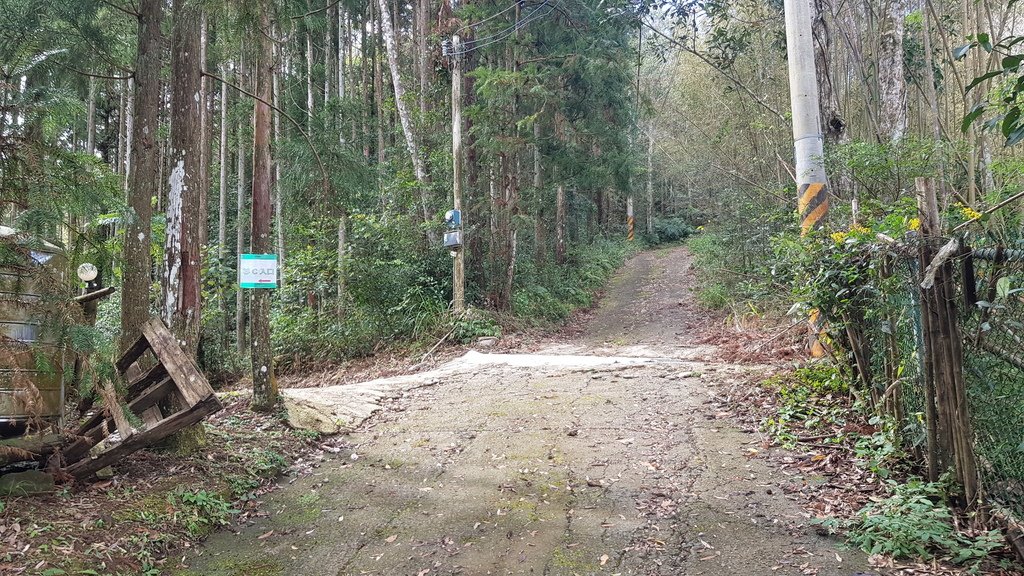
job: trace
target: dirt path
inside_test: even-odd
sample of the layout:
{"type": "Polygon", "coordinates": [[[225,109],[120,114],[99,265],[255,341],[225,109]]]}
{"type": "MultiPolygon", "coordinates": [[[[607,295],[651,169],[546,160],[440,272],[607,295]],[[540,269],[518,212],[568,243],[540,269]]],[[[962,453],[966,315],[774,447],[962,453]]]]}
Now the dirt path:
{"type": "Polygon", "coordinates": [[[689,255],[681,247],[640,254],[619,273],[580,338],[525,355],[470,355],[450,365],[442,382],[410,390],[350,436],[355,451],[343,453],[268,497],[263,518],[212,536],[199,552],[186,558],[183,573],[208,576],[533,574],[714,575],[809,574],[850,576],[867,572],[864,556],[843,550],[802,526],[806,516],[786,494],[804,481],[776,471],[765,460],[748,458],[753,439],[715,418],[705,404],[711,387],[757,376],[769,367],[717,363],[715,348],[694,343],[697,328],[708,323],[690,294],[689,255]]]}

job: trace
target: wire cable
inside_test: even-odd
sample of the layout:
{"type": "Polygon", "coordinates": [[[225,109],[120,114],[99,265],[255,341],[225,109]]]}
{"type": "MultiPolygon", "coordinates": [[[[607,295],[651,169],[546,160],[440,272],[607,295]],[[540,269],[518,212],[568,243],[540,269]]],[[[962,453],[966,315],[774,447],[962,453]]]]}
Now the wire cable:
{"type": "Polygon", "coordinates": [[[505,9],[486,18],[478,22],[463,25],[463,26],[455,30],[455,33],[468,29],[477,27],[493,19],[498,17],[519,6],[521,0],[516,0],[514,3],[505,9]]]}
{"type": "Polygon", "coordinates": [[[555,3],[550,2],[550,0],[545,0],[529,14],[516,22],[516,24],[502,31],[486,37],[467,42],[463,45],[461,50],[454,54],[459,55],[463,55],[483,48],[505,39],[526,25],[546,16],[550,14],[555,8],[555,3]],[[546,7],[549,9],[543,14],[538,13],[546,7]]]}

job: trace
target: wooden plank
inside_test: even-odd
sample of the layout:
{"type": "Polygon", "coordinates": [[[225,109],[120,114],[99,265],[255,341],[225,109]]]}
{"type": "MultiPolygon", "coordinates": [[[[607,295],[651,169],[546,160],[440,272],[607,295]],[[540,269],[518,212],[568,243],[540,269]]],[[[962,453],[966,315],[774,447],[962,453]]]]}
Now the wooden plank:
{"type": "Polygon", "coordinates": [[[58,450],[69,438],[56,434],[49,434],[45,435],[32,435],[0,440],[0,467],[11,463],[26,460],[33,460],[42,461],[45,456],[58,450]],[[32,458],[25,458],[29,453],[32,458]]]}
{"type": "Polygon", "coordinates": [[[142,375],[143,371],[139,364],[137,360],[131,364],[124,372],[124,379],[130,382],[137,379],[142,375]]]}
{"type": "Polygon", "coordinates": [[[122,355],[117,361],[115,365],[118,371],[124,373],[132,363],[136,362],[151,345],[144,334],[141,334],[136,340],[122,355]]]}
{"type": "MultiPolygon", "coordinates": [[[[128,389],[123,400],[129,404],[139,396],[139,395],[154,383],[159,383],[168,376],[166,369],[161,364],[156,364],[128,385],[128,389]]],[[[87,435],[88,431],[101,423],[104,417],[104,411],[100,410],[84,422],[78,429],[78,435],[82,436],[87,435]]],[[[127,371],[132,371],[133,367],[137,369],[137,364],[132,364],[127,371]]]]}
{"type": "Polygon", "coordinates": [[[140,376],[134,379],[130,379],[124,401],[129,402],[140,393],[148,388],[153,384],[161,381],[168,376],[166,368],[161,364],[156,364],[146,371],[140,376]]]}
{"type": "Polygon", "coordinates": [[[144,324],[142,330],[149,342],[160,363],[164,365],[168,373],[175,382],[187,406],[195,405],[207,397],[213,395],[213,390],[192,359],[185,354],[169,331],[159,319],[155,319],[144,324]]]}
{"type": "Polygon", "coordinates": [[[148,429],[152,428],[162,420],[163,416],[158,405],[154,405],[143,411],[142,416],[143,421],[148,429]]]}
{"type": "Polygon", "coordinates": [[[199,422],[209,415],[221,409],[221,404],[215,396],[209,396],[190,408],[181,411],[164,419],[152,428],[133,435],[121,443],[113,446],[95,458],[86,458],[72,464],[66,470],[78,479],[87,478],[107,466],[114,464],[130,454],[138,450],[154,444],[186,427],[199,422]]]}
{"type": "Polygon", "coordinates": [[[151,407],[155,406],[170,394],[174,388],[174,382],[168,377],[166,377],[158,383],[152,385],[140,394],[128,404],[129,410],[134,414],[142,416],[145,411],[151,407]]]}

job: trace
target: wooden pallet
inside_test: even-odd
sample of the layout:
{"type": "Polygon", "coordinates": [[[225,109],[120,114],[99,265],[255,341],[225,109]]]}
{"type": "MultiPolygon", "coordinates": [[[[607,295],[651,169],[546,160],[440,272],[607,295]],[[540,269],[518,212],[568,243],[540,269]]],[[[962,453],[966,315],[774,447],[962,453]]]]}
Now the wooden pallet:
{"type": "Polygon", "coordinates": [[[83,423],[78,432],[78,439],[63,452],[67,472],[79,479],[87,478],[136,451],[159,442],[183,428],[199,422],[222,407],[209,384],[192,359],[184,352],[168,329],[160,319],[152,319],[143,326],[141,335],[124,353],[114,366],[128,387],[121,402],[142,423],[141,427],[118,426],[107,410],[100,410],[83,423]],[[147,363],[148,352],[154,357],[147,363]]]}

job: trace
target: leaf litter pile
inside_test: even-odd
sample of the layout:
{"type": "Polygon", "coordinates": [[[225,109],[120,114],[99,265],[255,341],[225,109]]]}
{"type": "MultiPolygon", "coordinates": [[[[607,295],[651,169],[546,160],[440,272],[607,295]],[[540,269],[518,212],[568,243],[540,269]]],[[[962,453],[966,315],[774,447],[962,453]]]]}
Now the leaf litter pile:
{"type": "MultiPolygon", "coordinates": [[[[826,527],[831,521],[840,525],[855,519],[866,506],[884,502],[894,486],[902,485],[916,473],[898,448],[891,446],[878,421],[865,415],[845,386],[807,386],[806,374],[819,369],[812,367],[784,371],[768,377],[719,385],[707,403],[714,418],[736,421],[742,430],[759,438],[748,451],[748,457],[764,458],[794,480],[784,486],[787,498],[799,502],[818,526],[818,532],[824,536],[832,532],[826,527]]],[[[998,542],[975,567],[953,564],[951,556],[938,553],[931,559],[901,560],[879,553],[871,555],[870,561],[882,574],[908,576],[958,576],[972,574],[1003,576],[1024,574],[997,530],[998,542]]],[[[964,538],[980,537],[986,532],[953,514],[952,522],[964,538]]]]}
{"type": "Polygon", "coordinates": [[[52,494],[0,499],[0,574],[54,576],[66,574],[158,575],[164,566],[220,525],[260,515],[256,497],[274,489],[276,478],[282,474],[299,476],[311,473],[328,452],[335,453],[343,448],[342,440],[293,431],[284,422],[281,414],[261,415],[249,409],[249,396],[236,393],[219,394],[226,408],[204,421],[207,443],[191,455],[180,455],[171,450],[143,450],[120,462],[113,476],[88,485],[65,485],[52,494]]]}

